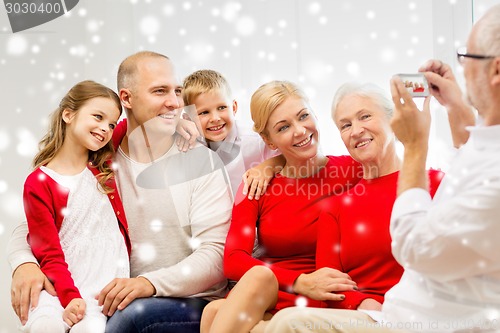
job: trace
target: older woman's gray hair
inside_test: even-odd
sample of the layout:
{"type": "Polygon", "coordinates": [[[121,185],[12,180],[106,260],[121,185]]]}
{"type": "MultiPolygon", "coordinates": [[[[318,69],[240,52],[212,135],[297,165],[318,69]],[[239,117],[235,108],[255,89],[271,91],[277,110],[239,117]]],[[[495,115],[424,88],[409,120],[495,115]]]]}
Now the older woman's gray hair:
{"type": "Polygon", "coordinates": [[[345,97],[350,96],[355,96],[371,98],[373,100],[383,108],[388,118],[391,118],[394,110],[394,105],[392,101],[388,96],[387,92],[378,86],[374,84],[368,83],[362,83],[350,82],[342,85],[337,91],[334,97],[332,104],[332,118],[335,119],[335,113],[338,106],[345,97]]]}

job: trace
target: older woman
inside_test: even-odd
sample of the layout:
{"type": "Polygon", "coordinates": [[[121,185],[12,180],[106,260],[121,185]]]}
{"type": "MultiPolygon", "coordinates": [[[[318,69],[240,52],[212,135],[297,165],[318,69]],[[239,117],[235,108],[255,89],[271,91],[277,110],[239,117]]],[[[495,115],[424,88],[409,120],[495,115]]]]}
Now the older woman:
{"type": "Polygon", "coordinates": [[[237,299],[243,302],[230,305],[229,301],[220,306],[220,315],[213,318],[213,314],[204,313],[205,321],[202,325],[202,331],[219,332],[247,332],[261,318],[265,309],[275,311],[298,304],[325,308],[324,300],[339,301],[343,296],[334,292],[356,289],[355,283],[345,274],[330,268],[316,270],[315,255],[316,250],[317,220],[327,198],[334,194],[339,194],[359,181],[360,172],[359,165],[349,156],[325,156],[319,150],[319,135],[315,117],[303,92],[294,84],[284,81],[274,81],[263,85],[253,95],[251,101],[251,112],[255,130],[271,149],[279,149],[286,161],[282,170],[270,183],[265,194],[257,201],[237,197],[230,228],[225,246],[224,271],[229,279],[239,280],[248,272],[246,276],[229,295],[229,299],[237,299]],[[260,277],[259,281],[272,281],[262,284],[264,289],[255,291],[256,280],[247,277],[256,273],[260,277]],[[254,257],[252,253],[256,231],[261,253],[254,257]],[[248,303],[254,303],[258,310],[245,308],[244,300],[249,297],[253,297],[248,303]],[[277,280],[278,294],[272,292],[274,275],[277,280]],[[271,276],[265,274],[266,267],[272,271],[271,276]]]}
{"type": "MultiPolygon", "coordinates": [[[[383,90],[371,84],[345,84],[338,91],[333,101],[332,116],[343,141],[351,156],[363,166],[363,179],[353,188],[339,197],[332,197],[327,210],[321,216],[319,225],[317,259],[317,267],[334,267],[348,274],[357,282],[358,290],[343,293],[346,297],[341,302],[329,303],[332,308],[357,309],[361,304],[364,309],[380,310],[386,292],[398,282],[404,270],[391,254],[391,238],[389,232],[389,223],[393,205],[396,198],[397,183],[401,162],[396,153],[395,137],[390,125],[394,105],[385,95],[383,90]]],[[[443,174],[431,169],[428,173],[431,196],[436,192],[443,174]]]]}
{"type": "MultiPolygon", "coordinates": [[[[332,197],[328,202],[328,207],[321,215],[318,223],[317,268],[328,267],[336,268],[348,274],[357,284],[357,290],[339,292],[346,297],[341,302],[327,302],[330,307],[341,309],[381,310],[385,293],[398,282],[403,272],[402,268],[391,253],[391,239],[389,231],[390,218],[397,191],[397,183],[401,162],[396,153],[395,137],[390,125],[390,121],[394,106],[382,89],[370,84],[345,84],[337,92],[333,102],[332,111],[333,119],[351,156],[363,166],[363,179],[348,191],[337,197],[332,197]]],[[[317,309],[313,312],[306,313],[297,308],[280,314],[271,321],[267,331],[291,332],[300,327],[302,332],[337,332],[333,327],[324,329],[312,328],[311,323],[324,324],[323,310],[317,309]]],[[[371,332],[371,327],[377,327],[376,322],[363,312],[354,311],[347,315],[344,311],[335,312],[329,311],[327,316],[330,323],[343,323],[350,320],[361,326],[356,329],[371,332]]],[[[443,175],[440,171],[428,170],[430,194],[434,195],[443,175]]]]}

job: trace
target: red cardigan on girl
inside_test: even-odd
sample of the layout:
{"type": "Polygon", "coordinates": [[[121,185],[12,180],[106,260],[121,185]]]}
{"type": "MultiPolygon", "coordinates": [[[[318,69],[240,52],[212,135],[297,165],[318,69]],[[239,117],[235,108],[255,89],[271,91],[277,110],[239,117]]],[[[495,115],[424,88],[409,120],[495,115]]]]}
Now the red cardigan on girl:
{"type": "MultiPolygon", "coordinates": [[[[53,284],[57,291],[61,303],[64,308],[73,298],[82,298],[74,283],[62,250],[58,234],[64,217],[63,211],[67,204],[69,191],[38,168],[29,175],[25,182],[23,197],[26,209],[27,220],[40,220],[55,221],[52,225],[43,224],[43,230],[36,230],[36,234],[42,237],[38,242],[31,241],[28,233],[28,239],[33,251],[38,254],[37,258],[44,273],[53,284]]],[[[128,226],[121,200],[114,180],[109,180],[107,185],[115,190],[107,195],[116,215],[118,224],[125,241],[130,256],[131,245],[128,233],[128,226]]],[[[95,176],[100,173],[98,169],[89,164],[89,168],[95,176]]],[[[30,228],[41,225],[33,224],[30,228]]]]}

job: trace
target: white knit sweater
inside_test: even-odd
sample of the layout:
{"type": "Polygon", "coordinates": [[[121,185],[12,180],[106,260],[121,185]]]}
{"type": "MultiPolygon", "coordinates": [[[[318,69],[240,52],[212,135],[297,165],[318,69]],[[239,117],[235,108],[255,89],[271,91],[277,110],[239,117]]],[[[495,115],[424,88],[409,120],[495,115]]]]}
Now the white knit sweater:
{"type": "Polygon", "coordinates": [[[156,296],[188,297],[193,296],[211,299],[226,296],[226,280],[223,274],[223,250],[232,210],[232,199],[226,172],[215,153],[201,145],[185,153],[180,153],[175,145],[164,156],[151,163],[139,163],[132,160],[119,148],[115,160],[120,167],[116,171],[118,188],[123,202],[129,226],[129,232],[132,244],[131,267],[131,276],[144,276],[156,287],[156,296]]]}

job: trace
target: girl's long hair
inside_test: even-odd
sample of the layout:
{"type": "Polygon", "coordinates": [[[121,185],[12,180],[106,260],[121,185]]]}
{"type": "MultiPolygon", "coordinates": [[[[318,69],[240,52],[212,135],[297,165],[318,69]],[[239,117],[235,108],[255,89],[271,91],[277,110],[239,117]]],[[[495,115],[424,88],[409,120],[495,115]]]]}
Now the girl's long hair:
{"type": "MultiPolygon", "coordinates": [[[[65,139],[66,133],[66,124],[63,119],[63,111],[67,109],[76,113],[86,103],[91,99],[99,97],[108,98],[114,102],[121,114],[121,103],[117,94],[109,88],[96,82],[90,80],[86,80],[78,83],[71,88],[61,101],[58,108],[52,114],[48,132],[39,143],[39,151],[33,160],[33,167],[36,168],[47,164],[54,158],[61,148],[65,139]]],[[[105,146],[96,151],[89,151],[88,161],[101,172],[97,176],[98,182],[104,193],[109,193],[113,190],[105,183],[113,177],[113,171],[108,162],[114,152],[112,141],[111,139],[105,146]]]]}

